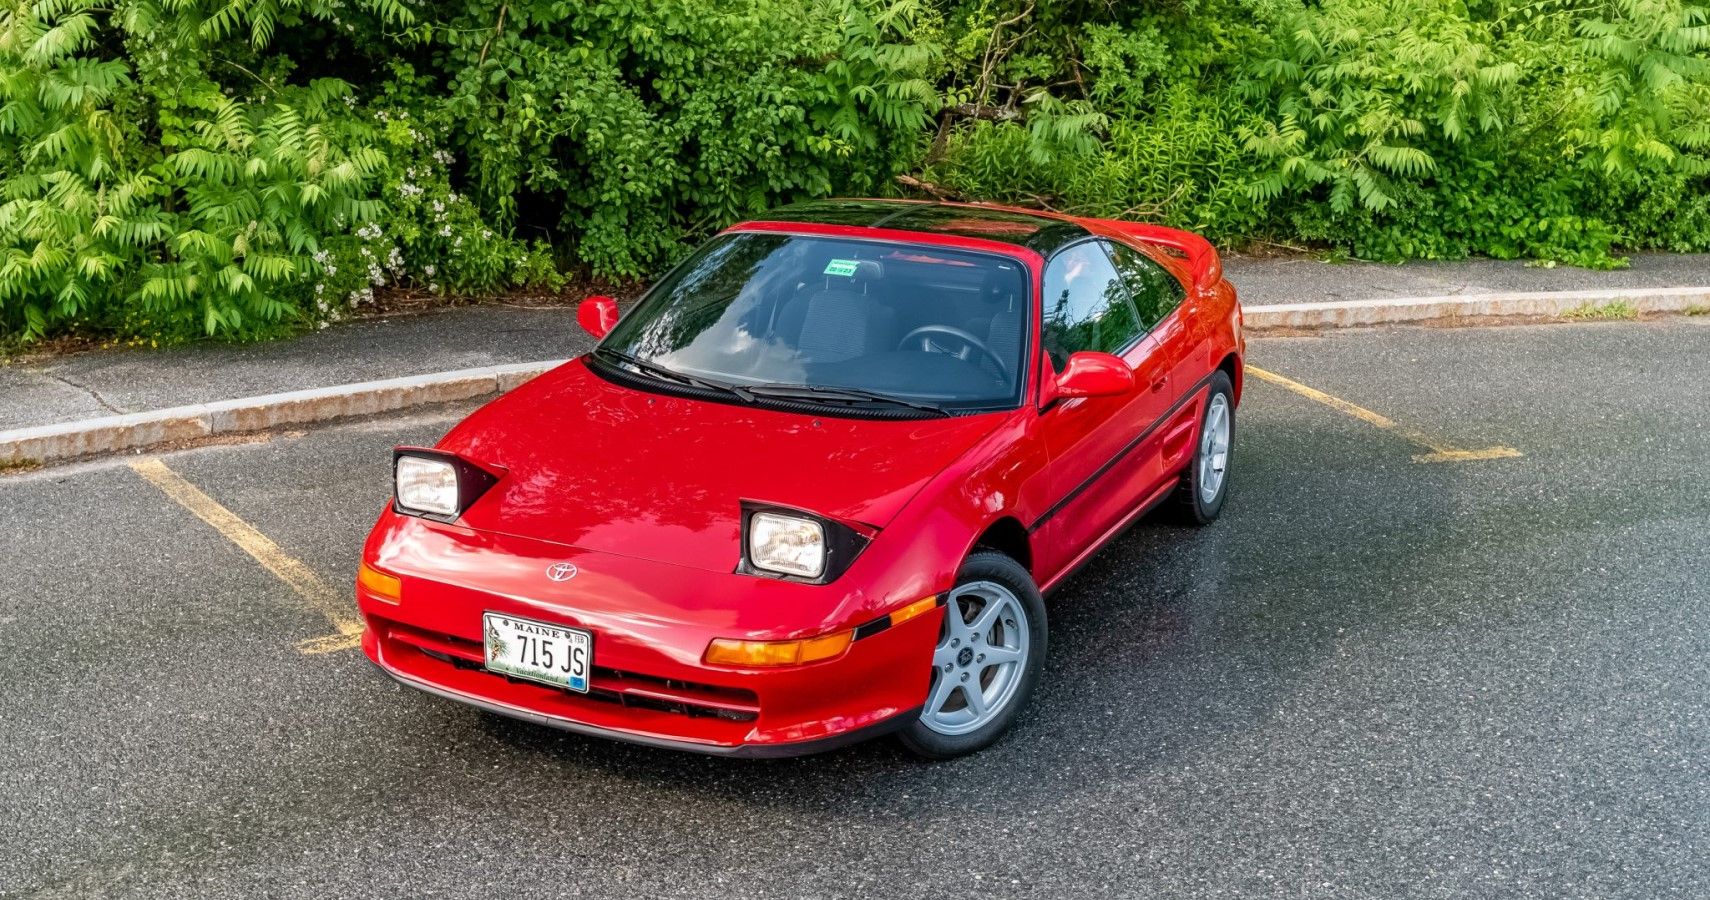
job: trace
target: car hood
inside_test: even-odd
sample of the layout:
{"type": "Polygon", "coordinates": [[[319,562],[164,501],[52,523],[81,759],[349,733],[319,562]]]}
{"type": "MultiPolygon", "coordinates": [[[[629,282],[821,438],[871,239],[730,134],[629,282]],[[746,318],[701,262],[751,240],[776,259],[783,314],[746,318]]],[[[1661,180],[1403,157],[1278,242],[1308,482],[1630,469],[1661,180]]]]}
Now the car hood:
{"type": "Polygon", "coordinates": [[[516,389],[467,418],[437,446],[504,475],[499,482],[464,514],[462,524],[472,528],[714,571],[731,571],[740,560],[740,500],[799,508],[858,525],[883,528],[928,481],[1003,421],[1003,414],[892,421],[818,416],[658,394],[613,384],[576,359],[516,389]]]}

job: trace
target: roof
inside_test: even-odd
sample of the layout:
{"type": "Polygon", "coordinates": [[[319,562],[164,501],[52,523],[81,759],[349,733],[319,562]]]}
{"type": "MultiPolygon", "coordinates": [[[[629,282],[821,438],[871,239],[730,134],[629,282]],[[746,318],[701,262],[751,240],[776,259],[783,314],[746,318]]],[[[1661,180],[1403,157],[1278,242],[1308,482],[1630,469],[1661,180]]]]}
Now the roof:
{"type": "Polygon", "coordinates": [[[765,214],[760,221],[789,223],[793,222],[893,229],[989,240],[1012,244],[1048,256],[1066,244],[1090,235],[1086,228],[1069,219],[1011,209],[978,205],[896,200],[823,200],[792,204],[765,214]]]}

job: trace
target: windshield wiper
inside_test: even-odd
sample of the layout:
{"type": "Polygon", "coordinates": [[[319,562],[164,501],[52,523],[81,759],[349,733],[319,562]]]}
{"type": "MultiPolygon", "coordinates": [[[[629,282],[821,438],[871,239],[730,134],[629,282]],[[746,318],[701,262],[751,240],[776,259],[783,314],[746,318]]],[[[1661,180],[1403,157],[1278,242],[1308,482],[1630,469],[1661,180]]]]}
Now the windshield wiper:
{"type": "Polygon", "coordinates": [[[634,368],[658,379],[704,389],[733,394],[746,402],[753,402],[754,395],[741,386],[680,372],[637,357],[626,352],[600,346],[594,352],[634,368]]]}
{"type": "Polygon", "coordinates": [[[905,407],[927,412],[940,416],[952,416],[951,412],[940,406],[914,401],[860,388],[778,383],[767,383],[754,385],[744,385],[743,389],[756,396],[786,399],[802,399],[840,401],[855,403],[879,403],[905,407]]]}

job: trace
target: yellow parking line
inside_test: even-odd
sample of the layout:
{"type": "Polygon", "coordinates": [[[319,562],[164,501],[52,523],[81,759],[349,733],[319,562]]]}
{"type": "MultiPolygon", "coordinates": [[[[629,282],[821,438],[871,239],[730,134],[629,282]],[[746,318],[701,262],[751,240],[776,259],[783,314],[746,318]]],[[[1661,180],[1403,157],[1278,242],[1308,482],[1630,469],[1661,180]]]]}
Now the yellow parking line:
{"type": "Polygon", "coordinates": [[[1414,462],[1436,462],[1469,461],[1519,457],[1524,454],[1510,447],[1498,446],[1473,450],[1459,449],[1427,434],[1404,426],[1380,414],[1277,374],[1251,365],[1245,365],[1246,372],[1261,379],[1328,406],[1387,431],[1430,451],[1413,457],[1414,462]]]}
{"type": "Polygon", "coordinates": [[[283,550],[269,538],[157,459],[145,459],[129,464],[134,471],[244,551],[301,597],[310,608],[326,617],[337,633],[330,636],[303,641],[298,646],[303,653],[323,653],[358,646],[363,625],[352,605],[323,581],[312,569],[283,550]]]}

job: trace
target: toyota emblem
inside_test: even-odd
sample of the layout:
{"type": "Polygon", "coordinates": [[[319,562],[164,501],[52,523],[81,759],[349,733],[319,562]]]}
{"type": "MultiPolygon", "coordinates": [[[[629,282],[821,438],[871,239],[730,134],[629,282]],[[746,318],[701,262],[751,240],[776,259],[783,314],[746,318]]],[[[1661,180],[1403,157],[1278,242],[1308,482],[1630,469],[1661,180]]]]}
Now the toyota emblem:
{"type": "Polygon", "coordinates": [[[555,582],[563,582],[575,577],[578,573],[578,567],[571,563],[564,562],[551,565],[545,570],[549,579],[555,582]]]}

